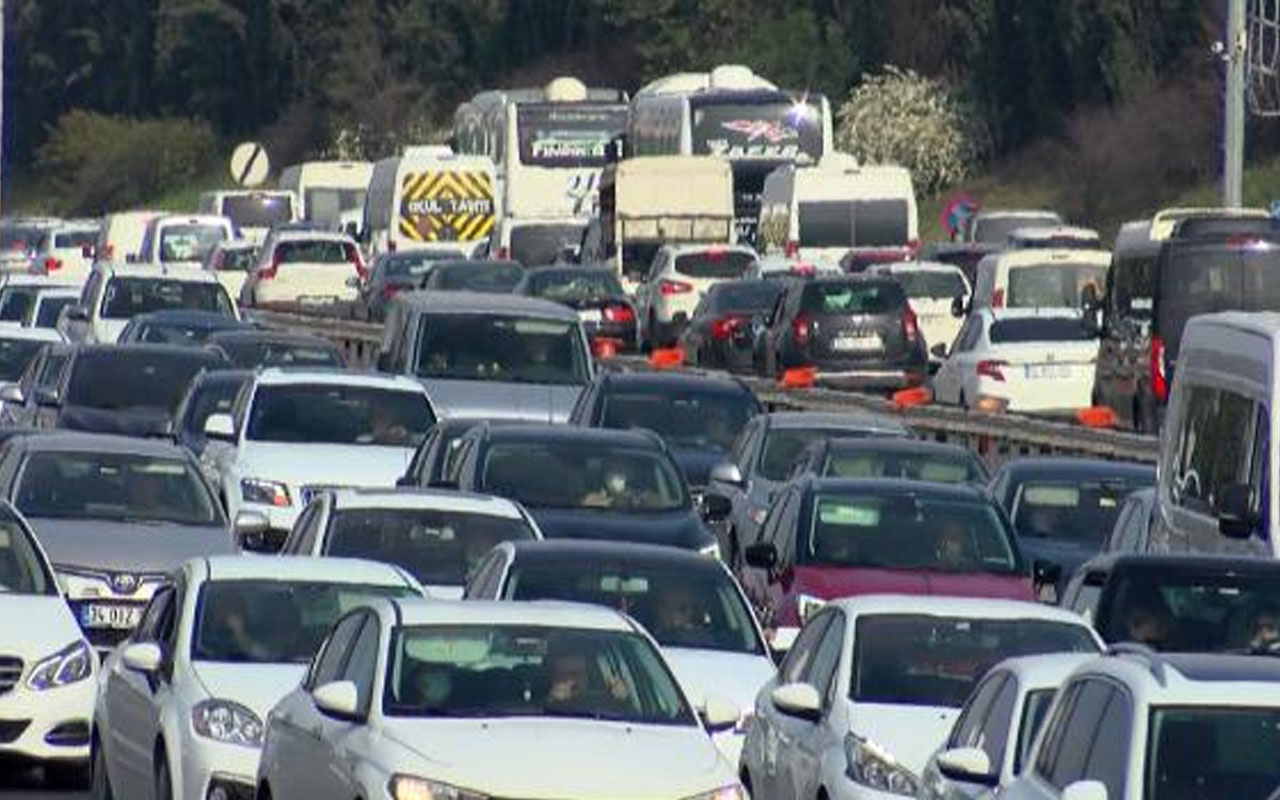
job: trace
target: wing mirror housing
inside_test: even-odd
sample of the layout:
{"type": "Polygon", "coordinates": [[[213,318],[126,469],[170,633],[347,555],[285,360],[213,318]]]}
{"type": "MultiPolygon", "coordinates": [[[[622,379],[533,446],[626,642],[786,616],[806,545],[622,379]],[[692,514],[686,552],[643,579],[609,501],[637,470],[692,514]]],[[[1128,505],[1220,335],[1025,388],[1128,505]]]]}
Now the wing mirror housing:
{"type": "Polygon", "coordinates": [[[718,522],[728,518],[732,511],[732,504],[728,497],[714,493],[708,493],[703,496],[701,503],[701,512],[703,519],[709,522],[718,522]]]}
{"type": "Polygon", "coordinates": [[[746,483],[738,466],[732,462],[725,461],[714,465],[711,470],[709,476],[710,481],[731,485],[741,488],[745,487],[746,483]]]}
{"type": "Polygon", "coordinates": [[[774,689],[770,696],[772,704],[783,714],[810,722],[816,722],[821,718],[822,710],[822,700],[816,689],[809,684],[797,682],[783,685],[774,689]]]}
{"type": "Polygon", "coordinates": [[[778,553],[775,545],[771,542],[758,543],[746,547],[743,553],[745,561],[749,566],[761,569],[771,569],[777,566],[778,558],[778,553]]]}
{"type": "Polygon", "coordinates": [[[738,707],[726,699],[715,695],[708,695],[699,710],[704,726],[709,733],[713,734],[731,730],[736,726],[741,715],[738,707]]]}
{"type": "Polygon", "coordinates": [[[342,680],[330,682],[315,688],[311,693],[314,704],[321,713],[337,719],[354,722],[359,720],[359,704],[357,687],[353,681],[342,680]]]}
{"type": "Polygon", "coordinates": [[[0,402],[16,405],[24,405],[25,399],[21,387],[15,383],[11,383],[0,386],[0,402]]]}
{"type": "Polygon", "coordinates": [[[223,441],[234,441],[235,435],[235,428],[234,421],[230,414],[216,413],[211,415],[206,419],[203,430],[206,436],[212,439],[217,439],[223,441]]]}
{"type": "Polygon", "coordinates": [[[1253,490],[1249,484],[1238,483],[1227,486],[1217,501],[1214,511],[1218,521],[1220,534],[1233,539],[1248,539],[1260,523],[1258,512],[1254,509],[1253,490]]]}
{"type": "Polygon", "coordinates": [[[999,782],[999,776],[993,773],[990,760],[985,751],[979,748],[967,747],[947,750],[938,755],[937,762],[939,772],[948,779],[959,782],[975,784],[988,787],[996,787],[999,782]]]}
{"type": "Polygon", "coordinates": [[[948,354],[948,348],[946,344],[942,343],[937,343],[930,348],[929,353],[936,358],[941,359],[946,359],[948,354]]]}
{"type": "Polygon", "coordinates": [[[133,671],[147,675],[153,675],[160,671],[163,661],[163,652],[158,644],[151,642],[138,642],[127,645],[121,653],[121,660],[125,667],[133,671]]]}
{"type": "Polygon", "coordinates": [[[269,528],[269,521],[265,515],[256,511],[242,511],[236,514],[233,525],[234,538],[243,550],[251,552],[264,552],[269,549],[266,541],[269,528]]]}

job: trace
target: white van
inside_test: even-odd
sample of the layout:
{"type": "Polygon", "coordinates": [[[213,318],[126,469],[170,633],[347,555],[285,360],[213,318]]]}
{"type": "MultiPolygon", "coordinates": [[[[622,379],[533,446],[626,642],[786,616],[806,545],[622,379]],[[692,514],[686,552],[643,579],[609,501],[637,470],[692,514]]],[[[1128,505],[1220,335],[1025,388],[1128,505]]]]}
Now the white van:
{"type": "Polygon", "coordinates": [[[160,216],[163,212],[151,210],[134,210],[109,214],[104,218],[94,250],[95,260],[105,262],[124,263],[137,260],[147,228],[152,219],[160,216]]]}
{"type": "Polygon", "coordinates": [[[231,221],[225,217],[214,215],[161,215],[152,219],[147,226],[136,263],[154,266],[201,268],[206,257],[216,244],[239,238],[231,221]]]}
{"type": "Polygon", "coordinates": [[[852,251],[872,261],[905,260],[918,244],[918,213],[910,171],[898,166],[858,166],[847,158],[828,159],[816,166],[785,165],[771,172],[764,181],[758,234],[762,255],[782,254],[802,259],[839,261],[852,251]]]}
{"type": "Polygon", "coordinates": [[[282,170],[278,183],[278,189],[292,192],[297,199],[297,217],[335,230],[343,224],[345,214],[362,211],[373,168],[373,163],[362,161],[311,161],[289,166],[282,170]]]}
{"type": "Polygon", "coordinates": [[[279,224],[292,222],[298,219],[296,197],[292,191],[274,190],[228,190],[207,192],[201,195],[200,213],[223,216],[231,220],[244,238],[255,243],[261,243],[271,228],[279,224]]]}
{"type": "Polygon", "coordinates": [[[1272,558],[1280,556],[1277,438],[1269,433],[1280,429],[1280,313],[1227,312],[1193,317],[1185,327],[1161,439],[1157,489],[1151,540],[1155,548],[1171,552],[1250,554],[1272,558]]]}
{"type": "Polygon", "coordinates": [[[492,160],[485,156],[458,155],[446,146],[407,147],[402,155],[382,160],[375,164],[365,201],[361,239],[371,255],[400,250],[427,248],[444,244],[472,253],[486,245],[499,216],[495,191],[495,172],[492,160]]]}
{"type": "Polygon", "coordinates": [[[1081,308],[1081,293],[1085,285],[1095,284],[1101,294],[1111,262],[1110,251],[1060,248],[1005,251],[984,257],[978,264],[971,308],[1025,308],[1046,307],[1081,308]]]}
{"type": "Polygon", "coordinates": [[[492,236],[488,252],[491,259],[518,261],[527,268],[548,265],[577,256],[588,223],[588,219],[571,217],[554,218],[506,216],[498,223],[492,236]]]}

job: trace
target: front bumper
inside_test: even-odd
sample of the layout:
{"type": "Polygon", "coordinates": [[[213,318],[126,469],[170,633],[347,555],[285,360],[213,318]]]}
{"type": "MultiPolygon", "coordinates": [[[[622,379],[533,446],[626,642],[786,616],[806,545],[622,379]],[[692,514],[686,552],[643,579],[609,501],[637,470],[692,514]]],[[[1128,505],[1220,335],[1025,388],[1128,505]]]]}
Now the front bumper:
{"type": "MultiPolygon", "coordinates": [[[[38,692],[31,689],[21,682],[0,696],[0,759],[37,762],[87,762],[89,755],[89,743],[96,688],[96,676],[92,675],[75,683],[38,692]]],[[[24,682],[31,671],[29,664],[21,677],[24,682]]]]}
{"type": "Polygon", "coordinates": [[[261,749],[218,742],[200,737],[189,728],[183,732],[181,773],[182,796],[191,800],[252,800],[255,794],[256,776],[261,749]]]}

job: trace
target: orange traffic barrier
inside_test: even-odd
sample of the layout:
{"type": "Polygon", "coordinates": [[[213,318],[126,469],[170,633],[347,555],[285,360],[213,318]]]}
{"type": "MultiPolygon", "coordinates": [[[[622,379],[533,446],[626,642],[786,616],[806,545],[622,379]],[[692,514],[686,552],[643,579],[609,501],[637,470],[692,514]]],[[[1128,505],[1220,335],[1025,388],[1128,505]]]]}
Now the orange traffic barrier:
{"type": "Polygon", "coordinates": [[[1115,428],[1118,424],[1118,418],[1114,410],[1107,406],[1093,406],[1077,411],[1076,420],[1083,426],[1093,428],[1115,428]]]}
{"type": "Polygon", "coordinates": [[[672,368],[680,367],[684,361],[684,354],[682,348],[664,348],[653,350],[650,355],[649,362],[651,366],[657,369],[672,368]]]}
{"type": "Polygon", "coordinates": [[[592,345],[593,354],[597,359],[606,360],[614,358],[617,354],[622,344],[621,340],[605,337],[601,337],[593,340],[592,345]]]}
{"type": "Polygon", "coordinates": [[[780,378],[780,385],[784,388],[788,389],[811,388],[816,384],[816,368],[809,366],[786,369],[780,378]]]}
{"type": "Polygon", "coordinates": [[[934,399],[931,390],[924,386],[918,386],[913,388],[901,390],[894,393],[892,399],[895,407],[901,409],[929,404],[934,399]]]}

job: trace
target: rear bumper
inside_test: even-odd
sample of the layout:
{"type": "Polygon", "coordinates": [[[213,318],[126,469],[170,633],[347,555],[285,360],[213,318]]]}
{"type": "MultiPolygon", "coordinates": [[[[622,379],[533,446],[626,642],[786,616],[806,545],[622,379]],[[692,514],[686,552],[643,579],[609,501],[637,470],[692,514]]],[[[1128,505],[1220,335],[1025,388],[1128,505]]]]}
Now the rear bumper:
{"type": "Polygon", "coordinates": [[[842,389],[869,389],[890,390],[910,388],[923,384],[927,377],[927,368],[923,365],[917,369],[890,369],[825,367],[819,363],[816,369],[816,381],[821,385],[842,389]]]}

